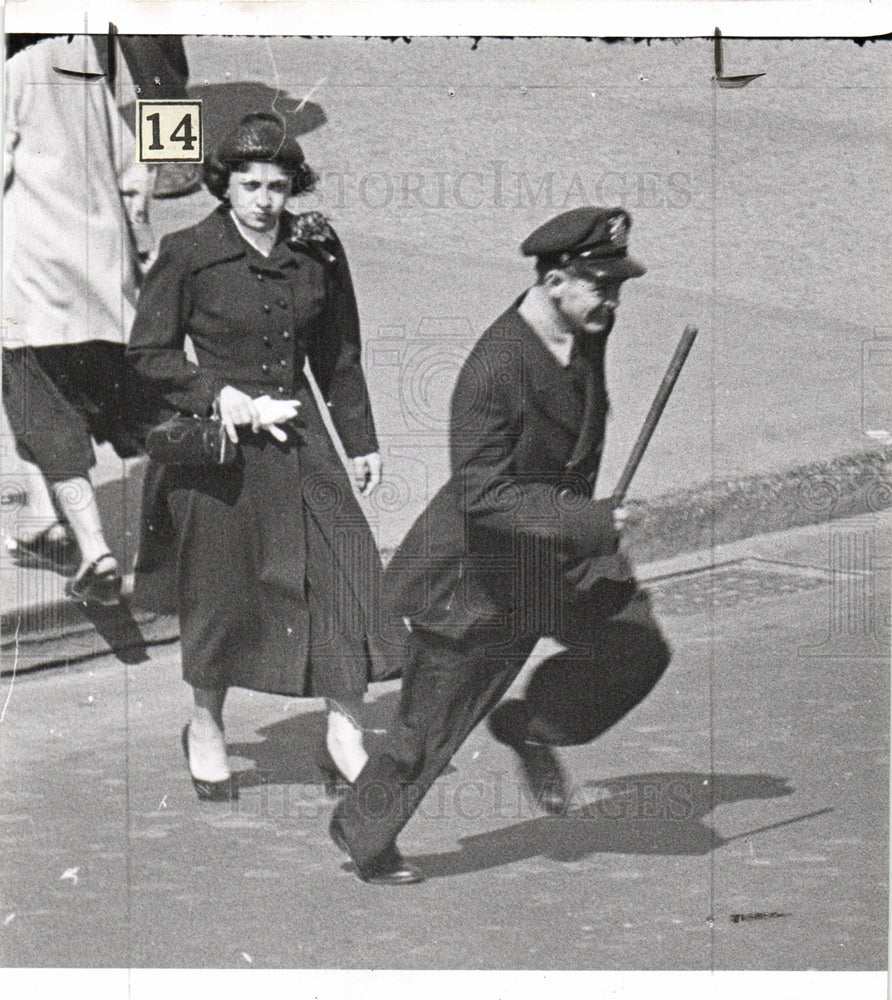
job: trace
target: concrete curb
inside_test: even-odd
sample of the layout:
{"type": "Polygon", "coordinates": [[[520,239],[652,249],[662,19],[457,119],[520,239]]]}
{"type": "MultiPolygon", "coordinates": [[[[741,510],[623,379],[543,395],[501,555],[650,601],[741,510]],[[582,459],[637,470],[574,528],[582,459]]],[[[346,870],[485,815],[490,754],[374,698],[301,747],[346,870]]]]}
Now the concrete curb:
{"type": "Polygon", "coordinates": [[[642,501],[630,501],[624,542],[636,565],[745,538],[882,510],[892,507],[892,449],[884,448],[800,466],[784,472],[719,480],[642,501]]]}
{"type": "MultiPolygon", "coordinates": [[[[649,565],[659,561],[661,574],[672,573],[665,561],[680,558],[686,567],[691,555],[746,538],[864,514],[872,514],[892,507],[892,449],[877,449],[824,462],[816,462],[779,473],[722,480],[628,504],[630,515],[626,532],[626,545],[642,579],[647,579],[649,565]]],[[[137,615],[124,625],[114,609],[86,609],[69,601],[56,600],[3,612],[1,620],[3,661],[0,677],[80,662],[108,654],[112,643],[122,662],[138,663],[147,659],[145,647],[178,639],[178,619],[169,615],[137,615]]],[[[385,560],[393,553],[384,551],[385,560]]]]}

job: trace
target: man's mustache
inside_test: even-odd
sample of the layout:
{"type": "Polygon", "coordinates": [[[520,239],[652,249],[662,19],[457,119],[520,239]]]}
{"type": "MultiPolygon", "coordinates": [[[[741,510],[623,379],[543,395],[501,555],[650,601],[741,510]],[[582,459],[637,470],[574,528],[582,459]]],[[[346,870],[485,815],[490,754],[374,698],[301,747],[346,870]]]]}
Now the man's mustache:
{"type": "Polygon", "coordinates": [[[601,305],[591,311],[588,315],[588,320],[591,322],[595,321],[601,324],[609,324],[611,327],[615,319],[615,310],[613,306],[601,305]]]}

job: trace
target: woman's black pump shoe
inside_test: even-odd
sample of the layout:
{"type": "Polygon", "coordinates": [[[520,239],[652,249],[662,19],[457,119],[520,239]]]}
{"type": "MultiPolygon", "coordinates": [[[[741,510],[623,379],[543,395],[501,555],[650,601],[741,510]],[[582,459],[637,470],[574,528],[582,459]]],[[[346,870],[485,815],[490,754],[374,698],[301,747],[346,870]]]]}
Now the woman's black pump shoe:
{"type": "MultiPolygon", "coordinates": [[[[199,779],[192,776],[192,782],[200,801],[232,801],[238,799],[238,785],[234,776],[218,781],[199,779]]],[[[189,760],[189,746],[188,741],[189,725],[187,722],[182,731],[181,738],[184,755],[191,774],[191,766],[189,760]]]]}

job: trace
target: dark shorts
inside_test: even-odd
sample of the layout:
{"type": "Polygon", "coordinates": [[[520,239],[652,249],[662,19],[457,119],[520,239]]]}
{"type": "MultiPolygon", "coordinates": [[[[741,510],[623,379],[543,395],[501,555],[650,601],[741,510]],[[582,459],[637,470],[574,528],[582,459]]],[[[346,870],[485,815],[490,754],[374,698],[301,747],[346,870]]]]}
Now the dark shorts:
{"type": "Polygon", "coordinates": [[[56,481],[85,476],[96,461],[92,441],[111,443],[119,457],[129,457],[139,453],[145,432],[152,422],[153,406],[147,390],[138,381],[124,358],[124,345],[105,341],[91,341],[83,343],[37,347],[3,348],[3,401],[19,454],[36,465],[47,478],[56,481]]]}

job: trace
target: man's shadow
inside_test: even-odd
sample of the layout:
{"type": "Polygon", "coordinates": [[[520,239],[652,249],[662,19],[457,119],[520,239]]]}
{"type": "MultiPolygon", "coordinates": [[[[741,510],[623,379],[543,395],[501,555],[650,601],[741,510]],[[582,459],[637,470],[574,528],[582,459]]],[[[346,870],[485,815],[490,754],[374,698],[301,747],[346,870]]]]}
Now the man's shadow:
{"type": "MultiPolygon", "coordinates": [[[[577,792],[585,790],[590,801],[559,816],[540,817],[460,839],[460,849],[446,853],[413,856],[412,860],[431,878],[476,872],[540,856],[562,862],[580,861],[594,854],[704,855],[746,834],[724,838],[702,820],[719,805],[749,799],[765,799],[788,796],[794,791],[786,779],[763,774],[709,774],[694,772],[657,772],[631,775],[605,781],[593,781],[577,787],[577,792]]],[[[772,825],[784,825],[807,816],[801,816],[772,825]]],[[[808,816],[831,811],[826,808],[808,816]]]]}

